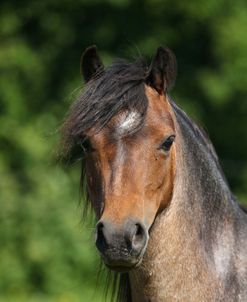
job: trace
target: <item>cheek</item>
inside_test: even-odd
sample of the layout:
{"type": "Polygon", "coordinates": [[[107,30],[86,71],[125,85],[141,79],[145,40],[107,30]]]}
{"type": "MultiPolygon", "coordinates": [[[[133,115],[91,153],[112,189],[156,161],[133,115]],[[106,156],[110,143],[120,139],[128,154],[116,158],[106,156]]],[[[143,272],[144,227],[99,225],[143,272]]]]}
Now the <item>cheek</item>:
{"type": "Polygon", "coordinates": [[[166,159],[162,156],[158,157],[158,155],[156,158],[155,156],[146,169],[146,188],[147,193],[150,192],[150,194],[154,194],[161,189],[164,183],[168,173],[168,165],[166,159]]]}
{"type": "Polygon", "coordinates": [[[162,157],[156,157],[152,164],[148,170],[148,175],[145,190],[146,199],[149,204],[149,207],[158,210],[169,202],[171,196],[172,190],[172,163],[170,157],[166,158],[161,156],[162,157]]]}

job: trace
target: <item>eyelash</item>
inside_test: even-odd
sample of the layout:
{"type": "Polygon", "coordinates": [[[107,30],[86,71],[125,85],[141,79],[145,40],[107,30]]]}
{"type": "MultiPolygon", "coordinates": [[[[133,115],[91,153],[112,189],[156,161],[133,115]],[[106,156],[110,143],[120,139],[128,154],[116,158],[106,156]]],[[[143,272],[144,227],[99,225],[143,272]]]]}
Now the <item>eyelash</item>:
{"type": "Polygon", "coordinates": [[[175,139],[175,135],[172,135],[168,137],[162,144],[159,149],[161,149],[167,152],[169,151],[175,139]]]}
{"type": "Polygon", "coordinates": [[[91,143],[89,139],[87,138],[83,138],[85,139],[81,140],[80,145],[82,149],[85,153],[88,153],[94,151],[94,148],[93,148],[91,143]]]}

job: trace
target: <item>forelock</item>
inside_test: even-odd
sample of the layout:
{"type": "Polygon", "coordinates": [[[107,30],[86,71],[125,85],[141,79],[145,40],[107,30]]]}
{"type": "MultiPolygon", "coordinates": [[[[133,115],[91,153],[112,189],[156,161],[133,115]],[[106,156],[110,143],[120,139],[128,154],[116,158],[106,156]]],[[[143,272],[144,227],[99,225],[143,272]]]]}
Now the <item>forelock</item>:
{"type": "Polygon", "coordinates": [[[113,117],[122,112],[124,112],[118,128],[120,136],[126,131],[134,132],[141,128],[146,114],[148,102],[145,92],[145,82],[148,66],[141,60],[131,63],[122,60],[116,62],[102,72],[98,74],[90,81],[85,85],[85,89],[79,96],[77,100],[72,105],[62,128],[63,138],[63,142],[66,149],[69,150],[81,136],[85,135],[92,128],[99,131],[106,126],[113,117]]]}

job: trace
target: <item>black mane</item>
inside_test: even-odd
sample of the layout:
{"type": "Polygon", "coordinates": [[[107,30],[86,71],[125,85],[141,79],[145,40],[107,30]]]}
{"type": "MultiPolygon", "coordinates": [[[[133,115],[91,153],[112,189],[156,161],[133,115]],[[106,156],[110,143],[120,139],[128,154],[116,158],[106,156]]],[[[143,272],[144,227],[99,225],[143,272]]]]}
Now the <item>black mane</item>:
{"type": "Polygon", "coordinates": [[[207,151],[210,155],[212,159],[215,163],[222,176],[222,177],[227,184],[227,181],[225,177],[219,162],[219,160],[214,147],[208,135],[203,128],[198,125],[180,108],[177,105],[170,97],[169,100],[176,115],[178,117],[184,121],[192,131],[194,134],[197,140],[205,147],[207,151]]]}
{"type": "Polygon", "coordinates": [[[68,152],[75,143],[82,138],[86,131],[93,128],[100,129],[104,127],[110,120],[114,116],[119,112],[123,110],[136,110],[141,114],[142,118],[139,124],[134,131],[138,130],[142,126],[145,116],[148,102],[146,97],[144,88],[148,70],[148,66],[141,59],[133,63],[130,63],[124,60],[117,61],[105,70],[95,75],[95,77],[86,84],[84,89],[76,101],[71,107],[62,129],[65,151],[68,152]]]}

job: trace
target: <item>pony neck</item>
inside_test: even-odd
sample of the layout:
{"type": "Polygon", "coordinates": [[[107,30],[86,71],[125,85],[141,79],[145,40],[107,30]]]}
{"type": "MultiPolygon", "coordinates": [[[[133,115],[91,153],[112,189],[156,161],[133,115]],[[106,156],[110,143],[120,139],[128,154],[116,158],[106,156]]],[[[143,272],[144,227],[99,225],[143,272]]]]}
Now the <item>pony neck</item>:
{"type": "Polygon", "coordinates": [[[232,208],[237,206],[235,202],[219,163],[213,145],[205,135],[189,118],[184,112],[173,103],[172,105],[176,119],[176,126],[178,134],[178,139],[176,151],[176,157],[177,173],[174,186],[174,199],[176,203],[182,203],[182,206],[186,208],[189,207],[191,212],[196,215],[201,214],[202,224],[205,223],[207,224],[223,218],[227,211],[232,211],[232,208]]]}
{"type": "Polygon", "coordinates": [[[219,274],[225,274],[225,269],[220,257],[218,263],[215,247],[219,241],[219,234],[224,229],[228,236],[229,245],[234,245],[233,232],[233,213],[237,206],[219,166],[218,160],[212,145],[197,126],[175,104],[171,103],[174,113],[177,134],[176,139],[176,173],[172,200],[167,208],[157,216],[150,232],[149,243],[141,267],[129,273],[133,301],[188,301],[204,301],[202,297],[207,297],[209,301],[217,300],[215,296],[221,287],[220,278],[214,273],[217,269],[219,274]],[[177,300],[173,298],[176,292],[177,300]]]}
{"type": "MultiPolygon", "coordinates": [[[[231,192],[219,163],[215,150],[210,140],[202,131],[173,101],[171,104],[174,112],[177,132],[176,159],[176,174],[173,195],[169,208],[161,215],[160,219],[165,227],[167,220],[167,214],[172,214],[178,228],[174,227],[174,233],[178,231],[178,237],[181,241],[181,233],[184,237],[189,234],[193,239],[193,244],[202,250],[202,253],[206,253],[208,258],[214,259],[215,247],[219,242],[219,236],[223,236],[223,230],[229,233],[228,237],[236,227],[236,223],[239,211],[239,207],[231,192]],[[183,234],[182,228],[187,234],[183,234]]],[[[229,239],[229,243],[233,245],[234,243],[229,239]]]]}

